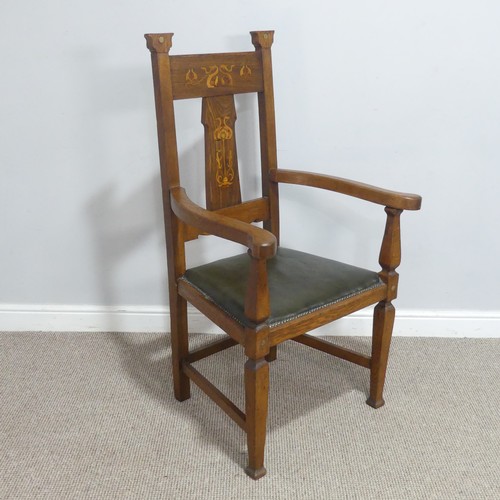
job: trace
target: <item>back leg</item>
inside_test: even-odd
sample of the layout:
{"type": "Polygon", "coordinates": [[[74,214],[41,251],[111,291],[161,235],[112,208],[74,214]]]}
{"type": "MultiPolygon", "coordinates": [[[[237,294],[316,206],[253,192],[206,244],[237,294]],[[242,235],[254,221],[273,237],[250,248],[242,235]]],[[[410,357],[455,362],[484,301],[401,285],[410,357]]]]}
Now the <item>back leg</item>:
{"type": "Polygon", "coordinates": [[[179,401],[183,401],[190,398],[190,380],[182,371],[182,360],[188,355],[189,349],[188,342],[187,305],[186,300],[177,294],[174,298],[170,300],[171,328],[172,362],[174,389],[175,398],[179,401]]]}

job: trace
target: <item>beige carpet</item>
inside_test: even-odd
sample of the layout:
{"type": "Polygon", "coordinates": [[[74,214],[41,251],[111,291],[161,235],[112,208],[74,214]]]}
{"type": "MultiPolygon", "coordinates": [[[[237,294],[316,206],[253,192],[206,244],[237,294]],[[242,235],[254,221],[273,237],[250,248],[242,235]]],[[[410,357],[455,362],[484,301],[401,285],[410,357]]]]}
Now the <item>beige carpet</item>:
{"type": "MultiPolygon", "coordinates": [[[[467,340],[395,338],[386,391],[386,406],[376,411],[365,405],[368,371],[289,341],[280,348],[278,360],[271,365],[271,399],[266,461],[268,475],[256,483],[245,476],[246,451],[244,433],[194,386],[191,399],[181,404],[174,400],[171,389],[169,339],[162,334],[36,333],[1,333],[0,340],[0,499],[9,499],[343,499],[500,499],[500,339],[467,340]]],[[[242,406],[242,350],[238,346],[198,363],[199,369],[242,406]]],[[[368,338],[343,338],[342,343],[363,350],[369,350],[368,338]]],[[[214,337],[195,336],[194,345],[214,337]]]]}

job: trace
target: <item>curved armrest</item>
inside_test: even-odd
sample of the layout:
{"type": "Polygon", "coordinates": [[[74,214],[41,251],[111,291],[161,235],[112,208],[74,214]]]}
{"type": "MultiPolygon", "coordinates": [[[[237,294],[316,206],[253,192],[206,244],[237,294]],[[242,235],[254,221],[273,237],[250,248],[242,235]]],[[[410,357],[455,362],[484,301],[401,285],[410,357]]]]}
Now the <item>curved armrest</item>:
{"type": "Polygon", "coordinates": [[[325,189],[337,192],[389,207],[404,210],[420,210],[422,198],[418,195],[414,194],[396,192],[379,188],[366,184],[331,176],[300,171],[280,169],[276,169],[270,171],[270,180],[274,182],[278,182],[303,185],[325,189]]]}
{"type": "Polygon", "coordinates": [[[271,258],[276,252],[277,242],[275,237],[272,233],[260,228],[223,215],[213,213],[201,207],[190,200],[183,188],[179,187],[175,187],[170,190],[171,206],[173,211],[178,218],[184,222],[201,230],[209,233],[244,245],[248,247],[253,257],[258,259],[263,258],[271,258]]]}

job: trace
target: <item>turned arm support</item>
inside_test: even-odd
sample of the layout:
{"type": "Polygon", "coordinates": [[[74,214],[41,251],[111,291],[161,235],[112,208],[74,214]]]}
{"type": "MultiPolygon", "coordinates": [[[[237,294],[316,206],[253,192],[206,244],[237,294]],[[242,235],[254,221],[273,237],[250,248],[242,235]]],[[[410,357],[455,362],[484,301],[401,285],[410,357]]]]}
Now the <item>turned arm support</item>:
{"type": "Polygon", "coordinates": [[[272,257],[276,252],[277,244],[275,236],[271,233],[265,230],[247,223],[219,214],[204,209],[190,200],[183,188],[179,187],[175,187],[170,189],[171,206],[173,211],[178,218],[187,224],[195,227],[200,230],[241,244],[249,248],[250,253],[253,258],[260,259],[264,259],[272,257]]]}
{"type": "Polygon", "coordinates": [[[279,169],[270,172],[270,181],[302,185],[326,189],[358,198],[385,206],[387,217],[379,259],[382,269],[379,274],[381,278],[387,286],[387,302],[395,299],[397,295],[398,280],[399,276],[395,269],[400,265],[401,257],[400,226],[400,216],[403,210],[420,210],[422,198],[418,195],[414,194],[396,192],[341,178],[325,175],[299,171],[279,169]]]}
{"type": "Polygon", "coordinates": [[[275,182],[304,185],[333,191],[351,196],[382,205],[403,210],[419,210],[421,205],[421,196],[414,194],[397,192],[383,189],[366,184],[337,177],[300,171],[281,169],[275,169],[270,172],[270,181],[275,182]]]}
{"type": "Polygon", "coordinates": [[[397,291],[399,276],[396,270],[401,261],[400,216],[403,210],[387,207],[385,209],[387,216],[384,234],[379,257],[379,263],[383,269],[379,273],[380,278],[387,284],[387,299],[389,302],[397,297],[397,291]]]}

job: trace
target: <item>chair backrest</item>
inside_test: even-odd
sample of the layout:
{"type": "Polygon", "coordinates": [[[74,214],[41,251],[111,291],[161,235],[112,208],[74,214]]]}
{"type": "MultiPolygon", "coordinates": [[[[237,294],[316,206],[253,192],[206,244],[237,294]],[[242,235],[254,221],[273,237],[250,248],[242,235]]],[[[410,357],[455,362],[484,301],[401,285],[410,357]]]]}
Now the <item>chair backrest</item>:
{"type": "MultiPolygon", "coordinates": [[[[179,170],[173,101],[179,99],[202,98],[202,120],[205,130],[205,180],[207,209],[221,211],[225,214],[247,222],[263,221],[265,228],[271,231],[278,237],[278,190],[269,182],[269,171],[277,168],[274,104],[271,55],[271,46],[273,42],[274,31],[256,31],[250,33],[256,51],[248,52],[190,55],[169,55],[173,33],[145,35],[152,60],[164,201],[170,188],[179,186],[179,170]],[[242,203],[234,128],[236,119],[234,94],[254,92],[258,94],[259,123],[260,131],[262,180],[262,198],[242,203]]],[[[185,242],[196,237],[201,233],[193,228],[187,228],[183,233],[185,242]]]]}

